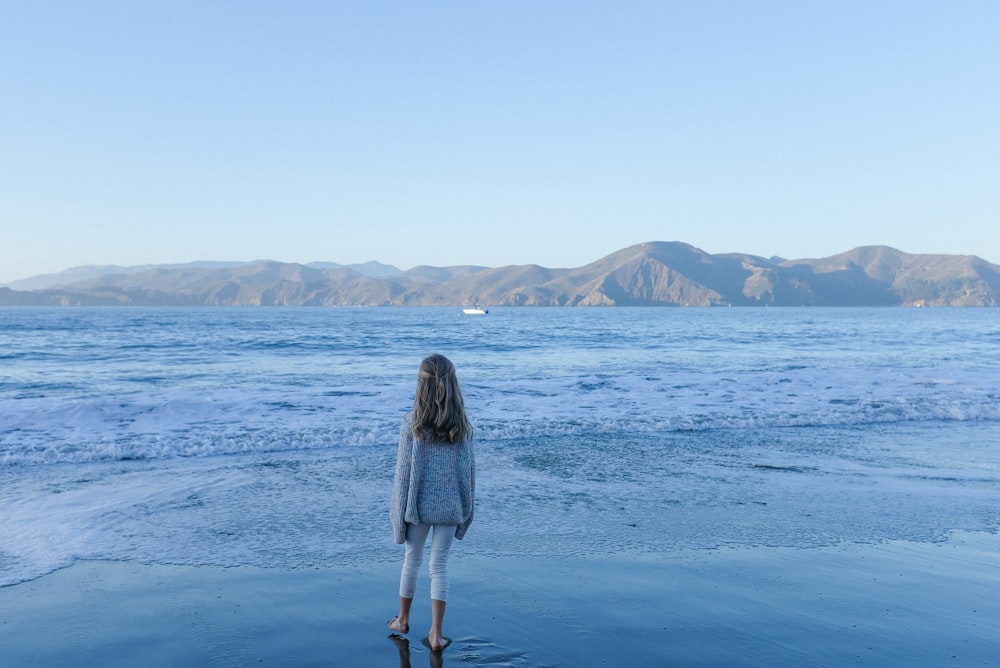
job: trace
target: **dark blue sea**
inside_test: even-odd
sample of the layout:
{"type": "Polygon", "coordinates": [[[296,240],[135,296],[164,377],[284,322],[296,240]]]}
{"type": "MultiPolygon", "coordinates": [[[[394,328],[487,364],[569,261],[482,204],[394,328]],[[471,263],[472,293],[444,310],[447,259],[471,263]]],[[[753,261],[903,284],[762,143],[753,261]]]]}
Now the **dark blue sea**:
{"type": "Polygon", "coordinates": [[[450,308],[0,308],[0,586],[22,582],[88,558],[149,563],[300,568],[394,560],[387,510],[399,423],[412,401],[418,364],[430,352],[444,353],[456,363],[475,430],[479,474],[475,537],[462,550],[471,554],[581,556],[743,546],[817,546],[890,540],[939,541],[954,531],[1000,530],[1000,309],[636,308],[498,308],[478,317],[450,308]]]}

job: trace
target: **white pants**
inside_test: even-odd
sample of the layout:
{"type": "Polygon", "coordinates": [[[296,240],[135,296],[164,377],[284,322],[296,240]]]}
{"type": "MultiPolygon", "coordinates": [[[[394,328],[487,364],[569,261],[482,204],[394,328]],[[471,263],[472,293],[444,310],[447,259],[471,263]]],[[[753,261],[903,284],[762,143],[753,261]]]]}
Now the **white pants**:
{"type": "MultiPolygon", "coordinates": [[[[456,525],[433,525],[429,566],[431,582],[431,598],[446,602],[448,588],[447,565],[448,554],[455,535],[456,525]]],[[[417,579],[423,557],[425,544],[432,525],[421,525],[406,523],[405,553],[400,582],[400,596],[404,598],[413,598],[415,594],[417,579]]]]}

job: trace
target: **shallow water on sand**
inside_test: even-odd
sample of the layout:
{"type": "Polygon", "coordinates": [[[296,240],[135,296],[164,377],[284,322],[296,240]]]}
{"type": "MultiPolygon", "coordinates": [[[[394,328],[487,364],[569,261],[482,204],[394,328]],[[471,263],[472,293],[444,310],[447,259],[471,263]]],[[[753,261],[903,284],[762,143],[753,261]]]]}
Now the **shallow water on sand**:
{"type": "Polygon", "coordinates": [[[566,667],[593,666],[666,666],[993,665],[1000,624],[1000,601],[992,594],[1000,585],[1000,537],[989,533],[954,532],[938,543],[887,541],[874,545],[843,544],[824,548],[734,548],[595,558],[485,558],[457,552],[451,567],[453,584],[444,631],[454,642],[440,655],[429,651],[421,643],[430,620],[425,580],[418,590],[407,639],[392,638],[384,623],[393,612],[397,565],[372,565],[356,568],[279,569],[145,566],[132,562],[83,562],[34,582],[6,588],[0,600],[0,630],[5,660],[20,666],[79,665],[264,665],[437,666],[566,667]]]}
{"type": "MultiPolygon", "coordinates": [[[[477,510],[473,529],[455,551],[474,556],[598,557],[739,546],[814,547],[895,540],[938,542],[954,530],[995,531],[1000,524],[1000,468],[996,449],[983,448],[982,443],[1000,443],[1000,430],[994,423],[969,423],[937,427],[904,425],[862,429],[778,429],[754,434],[724,430],[609,439],[583,452],[574,436],[480,442],[477,510]]],[[[146,563],[293,568],[365,565],[399,558],[386,526],[394,447],[387,445],[356,450],[341,448],[156,461],[102,462],[23,469],[0,469],[5,535],[0,565],[9,582],[23,580],[82,559],[128,559],[146,563]]]]}

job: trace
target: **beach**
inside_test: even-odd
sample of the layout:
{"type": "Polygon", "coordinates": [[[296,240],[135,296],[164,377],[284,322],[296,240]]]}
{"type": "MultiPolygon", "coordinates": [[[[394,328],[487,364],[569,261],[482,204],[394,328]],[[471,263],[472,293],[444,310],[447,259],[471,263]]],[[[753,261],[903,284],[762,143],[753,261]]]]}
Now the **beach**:
{"type": "Polygon", "coordinates": [[[1000,656],[1000,411],[995,310],[737,309],[497,310],[471,321],[448,309],[125,309],[7,309],[9,377],[0,389],[0,666],[399,666],[407,655],[412,666],[995,666],[1000,656]],[[401,548],[392,542],[388,513],[400,420],[412,404],[417,363],[435,349],[455,360],[475,429],[477,473],[475,521],[450,558],[451,587],[444,631],[455,642],[438,656],[421,644],[431,624],[426,569],[419,586],[407,640],[391,639],[384,623],[396,613],[401,548]]]}
{"type": "Polygon", "coordinates": [[[814,666],[867,665],[950,666],[997,665],[1000,630],[1000,535],[959,532],[938,543],[891,541],[873,545],[841,545],[823,548],[740,548],[598,558],[464,558],[457,549],[451,567],[452,587],[445,630],[454,643],[437,655],[420,643],[430,622],[425,576],[418,591],[407,642],[391,639],[384,622],[394,614],[398,572],[395,564],[302,570],[145,565],[132,562],[80,562],[36,580],[0,589],[0,631],[4,665],[400,666],[402,644],[412,665],[553,666],[814,666]]]}

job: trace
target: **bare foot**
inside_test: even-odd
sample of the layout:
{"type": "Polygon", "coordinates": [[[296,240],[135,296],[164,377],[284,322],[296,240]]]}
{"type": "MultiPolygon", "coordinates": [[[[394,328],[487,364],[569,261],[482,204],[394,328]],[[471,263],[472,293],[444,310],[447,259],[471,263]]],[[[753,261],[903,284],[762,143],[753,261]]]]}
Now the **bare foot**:
{"type": "Polygon", "coordinates": [[[404,634],[408,633],[409,629],[407,621],[401,620],[399,616],[395,616],[387,622],[387,628],[394,631],[404,634]]]}
{"type": "Polygon", "coordinates": [[[443,636],[438,632],[431,632],[427,638],[423,640],[423,643],[433,651],[438,652],[446,648],[452,643],[452,639],[443,636]]]}

